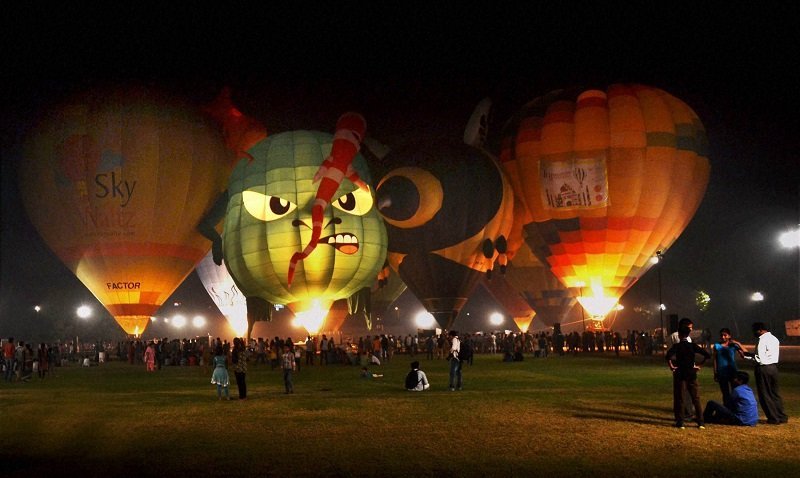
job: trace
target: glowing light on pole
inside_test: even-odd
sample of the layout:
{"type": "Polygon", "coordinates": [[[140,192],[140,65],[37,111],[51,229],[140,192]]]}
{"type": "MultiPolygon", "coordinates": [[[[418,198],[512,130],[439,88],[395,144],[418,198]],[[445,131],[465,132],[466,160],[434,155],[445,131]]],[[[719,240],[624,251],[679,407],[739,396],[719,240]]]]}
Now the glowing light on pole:
{"type": "Polygon", "coordinates": [[[76,311],[77,316],[82,319],[86,319],[90,317],[92,314],[92,310],[89,306],[83,305],[79,307],[78,307],[76,311]]]}
{"type": "Polygon", "coordinates": [[[415,318],[415,322],[418,327],[422,329],[428,329],[432,327],[435,323],[435,318],[430,312],[424,311],[417,314],[415,318]]]}
{"type": "Polygon", "coordinates": [[[172,325],[177,328],[183,328],[186,324],[187,320],[185,319],[187,318],[182,315],[178,314],[179,315],[175,315],[172,319],[172,325]]]}
{"type": "Polygon", "coordinates": [[[201,328],[205,326],[206,325],[206,321],[205,317],[198,315],[192,319],[192,325],[196,328],[201,328]]]}
{"type": "Polygon", "coordinates": [[[503,315],[497,312],[495,312],[490,315],[489,319],[491,324],[495,326],[499,326],[503,323],[504,319],[503,315]]]}
{"type": "Polygon", "coordinates": [[[783,233],[779,237],[779,241],[781,245],[785,248],[800,248],[800,227],[796,228],[798,229],[788,231],[783,233]]]}

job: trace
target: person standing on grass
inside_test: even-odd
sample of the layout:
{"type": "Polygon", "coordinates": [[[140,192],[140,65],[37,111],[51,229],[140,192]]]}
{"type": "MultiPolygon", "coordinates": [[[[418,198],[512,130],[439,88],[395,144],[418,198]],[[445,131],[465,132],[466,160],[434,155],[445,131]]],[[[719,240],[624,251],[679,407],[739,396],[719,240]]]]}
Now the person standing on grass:
{"type": "Polygon", "coordinates": [[[451,330],[449,333],[451,343],[449,357],[450,363],[449,386],[451,391],[460,390],[462,389],[462,366],[460,358],[461,346],[457,331],[451,330]]]}
{"type": "Polygon", "coordinates": [[[707,403],[704,413],[704,421],[707,423],[714,423],[741,426],[756,426],[758,422],[758,413],[757,404],[752,389],[748,386],[749,376],[748,372],[739,371],[733,376],[732,383],[733,388],[729,395],[729,400],[723,404],[712,400],[707,403]]]}
{"type": "Polygon", "coordinates": [[[222,400],[223,391],[226,400],[230,400],[229,393],[229,376],[227,368],[227,358],[222,345],[217,345],[212,362],[214,369],[211,380],[211,383],[216,385],[217,390],[218,400],[222,400]]]}
{"type": "Polygon", "coordinates": [[[296,366],[295,358],[293,353],[288,345],[285,344],[281,362],[283,373],[283,377],[285,388],[285,394],[293,394],[293,389],[292,374],[296,366]]]}
{"type": "Polygon", "coordinates": [[[234,344],[232,352],[232,362],[234,366],[234,372],[240,400],[246,400],[247,396],[246,374],[247,372],[247,363],[249,356],[249,352],[241,338],[234,338],[234,344]]]}
{"type": "Polygon", "coordinates": [[[693,343],[686,340],[690,332],[690,328],[685,325],[678,329],[680,341],[672,346],[666,354],[666,360],[673,373],[673,407],[675,419],[675,427],[684,428],[684,393],[688,392],[693,405],[698,428],[704,429],[703,413],[699,395],[699,387],[697,379],[697,373],[701,366],[694,361],[697,354],[708,360],[711,356],[706,350],[693,343]]]}
{"type": "Polygon", "coordinates": [[[778,381],[779,341],[768,329],[763,322],[752,323],[753,334],[758,340],[755,353],[751,353],[739,344],[744,358],[755,361],[755,376],[759,400],[762,409],[766,415],[768,424],[784,424],[788,422],[788,416],[784,411],[782,398],[779,393],[778,381]]]}
{"type": "Polygon", "coordinates": [[[309,365],[314,366],[314,358],[316,353],[314,341],[312,337],[309,334],[305,343],[306,353],[306,365],[309,366],[309,365]]]}
{"type": "Polygon", "coordinates": [[[49,369],[49,361],[48,348],[45,343],[41,343],[37,351],[38,359],[38,375],[40,379],[44,379],[49,369]]]}
{"type": "Polygon", "coordinates": [[[720,329],[720,341],[713,344],[712,351],[714,374],[714,380],[719,384],[722,396],[722,404],[728,404],[733,387],[733,381],[738,371],[735,360],[735,352],[741,350],[740,346],[736,342],[731,340],[731,331],[727,328],[720,329]]]}
{"type": "Polygon", "coordinates": [[[146,367],[147,372],[154,372],[155,370],[156,353],[154,345],[151,340],[145,350],[144,355],[144,360],[146,367]]]}
{"type": "Polygon", "coordinates": [[[15,364],[15,353],[14,338],[10,336],[8,340],[3,345],[3,356],[5,363],[5,381],[9,382],[13,381],[15,364]]]}

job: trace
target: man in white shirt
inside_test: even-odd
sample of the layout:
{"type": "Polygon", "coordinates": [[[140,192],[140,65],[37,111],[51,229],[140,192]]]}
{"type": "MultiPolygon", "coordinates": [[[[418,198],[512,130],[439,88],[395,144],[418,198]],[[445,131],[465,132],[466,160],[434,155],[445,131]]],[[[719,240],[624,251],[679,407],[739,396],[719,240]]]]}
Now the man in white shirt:
{"type": "Polygon", "coordinates": [[[782,399],[779,394],[777,365],[779,360],[779,341],[767,328],[763,322],[757,322],[752,325],[753,334],[758,338],[755,354],[742,348],[745,358],[756,362],[755,369],[755,375],[759,401],[766,416],[768,424],[783,424],[788,422],[788,417],[784,411],[782,399]]]}
{"type": "Polygon", "coordinates": [[[410,387],[411,383],[407,383],[407,390],[412,391],[423,391],[429,389],[430,386],[426,375],[424,371],[419,370],[419,361],[415,361],[411,363],[411,373],[416,375],[415,385],[412,387],[410,387]]]}
{"type": "Polygon", "coordinates": [[[451,330],[449,333],[451,344],[450,353],[448,357],[450,361],[450,365],[449,386],[451,391],[460,390],[462,389],[462,372],[460,352],[461,349],[460,342],[457,331],[451,330]]]}

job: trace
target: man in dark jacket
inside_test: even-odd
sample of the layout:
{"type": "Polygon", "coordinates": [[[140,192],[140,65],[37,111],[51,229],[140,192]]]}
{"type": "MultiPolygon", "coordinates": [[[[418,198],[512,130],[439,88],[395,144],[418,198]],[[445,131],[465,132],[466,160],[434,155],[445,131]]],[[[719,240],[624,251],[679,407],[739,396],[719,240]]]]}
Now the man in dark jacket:
{"type": "Polygon", "coordinates": [[[704,349],[693,343],[686,340],[690,332],[690,328],[685,325],[680,327],[678,332],[680,341],[672,346],[666,354],[666,360],[673,373],[673,406],[675,418],[675,427],[684,428],[683,397],[684,390],[688,392],[695,410],[695,415],[699,429],[704,429],[703,414],[699,396],[699,389],[697,379],[697,373],[703,363],[710,358],[710,354],[704,349]],[[698,355],[703,357],[703,361],[698,364],[695,359],[698,355]]]}

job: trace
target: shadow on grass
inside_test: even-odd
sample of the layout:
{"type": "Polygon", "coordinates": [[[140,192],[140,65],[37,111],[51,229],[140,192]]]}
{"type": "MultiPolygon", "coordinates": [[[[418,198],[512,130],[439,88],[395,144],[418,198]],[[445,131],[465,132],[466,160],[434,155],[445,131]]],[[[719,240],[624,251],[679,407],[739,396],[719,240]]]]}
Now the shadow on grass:
{"type": "Polygon", "coordinates": [[[640,404],[632,404],[620,403],[618,408],[578,407],[573,407],[573,417],[581,419],[599,419],[620,422],[662,426],[671,425],[673,421],[671,408],[652,406],[643,406],[640,404]],[[657,415],[641,411],[642,408],[656,412],[661,412],[657,415]]]}

